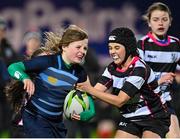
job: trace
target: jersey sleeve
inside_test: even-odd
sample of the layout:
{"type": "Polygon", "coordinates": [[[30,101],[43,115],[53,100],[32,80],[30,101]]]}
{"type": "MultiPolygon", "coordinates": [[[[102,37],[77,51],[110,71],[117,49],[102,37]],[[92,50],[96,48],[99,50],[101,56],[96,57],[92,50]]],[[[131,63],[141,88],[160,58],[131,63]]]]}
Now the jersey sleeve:
{"type": "Polygon", "coordinates": [[[14,63],[9,66],[8,69],[9,74],[14,78],[18,80],[23,81],[25,79],[29,79],[30,78],[25,72],[25,68],[23,63],[21,62],[16,62],[18,63],[14,63]]]}
{"type": "Polygon", "coordinates": [[[25,67],[25,71],[28,72],[33,72],[38,73],[48,68],[49,67],[56,67],[56,68],[58,67],[57,62],[57,56],[55,55],[44,55],[46,56],[41,56],[35,57],[30,60],[27,60],[23,61],[23,63],[25,67]]]}
{"type": "Polygon", "coordinates": [[[146,69],[143,67],[137,67],[131,72],[133,73],[129,76],[127,78],[122,88],[120,89],[124,92],[129,96],[132,97],[140,90],[145,82],[146,76],[147,76],[146,69]]]}
{"type": "Polygon", "coordinates": [[[99,77],[98,82],[99,83],[107,87],[108,90],[111,86],[112,86],[113,82],[110,72],[109,73],[108,68],[106,68],[103,74],[99,77]]]}
{"type": "Polygon", "coordinates": [[[138,53],[139,51],[139,55],[143,60],[144,58],[144,48],[143,50],[144,46],[142,46],[143,44],[142,40],[139,40],[137,43],[138,53]]]}
{"type": "Polygon", "coordinates": [[[55,63],[56,59],[54,57],[56,56],[38,56],[40,57],[36,57],[30,60],[26,60],[22,62],[19,62],[11,64],[8,68],[8,71],[11,76],[16,79],[22,81],[25,79],[26,79],[30,78],[28,74],[26,73],[37,73],[42,71],[43,70],[44,70],[49,67],[53,66],[54,62],[55,63]]]}

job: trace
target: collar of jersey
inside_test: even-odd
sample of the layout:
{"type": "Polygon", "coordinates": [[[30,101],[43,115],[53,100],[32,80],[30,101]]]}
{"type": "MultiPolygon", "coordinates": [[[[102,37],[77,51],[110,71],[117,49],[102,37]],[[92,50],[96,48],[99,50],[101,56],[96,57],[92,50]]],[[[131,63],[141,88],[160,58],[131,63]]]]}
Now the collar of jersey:
{"type": "Polygon", "coordinates": [[[167,40],[166,43],[162,43],[155,38],[150,31],[147,35],[148,35],[150,39],[152,39],[154,43],[155,43],[159,46],[168,46],[170,43],[170,38],[171,37],[167,36],[167,40]]]}
{"type": "Polygon", "coordinates": [[[67,69],[70,69],[72,66],[72,64],[67,64],[64,60],[64,63],[67,69]]]}
{"type": "Polygon", "coordinates": [[[120,72],[124,72],[128,69],[129,69],[130,66],[134,64],[138,59],[139,61],[139,57],[137,56],[135,56],[131,62],[125,70],[120,69],[122,68],[117,67],[116,70],[116,71],[120,72]]]}

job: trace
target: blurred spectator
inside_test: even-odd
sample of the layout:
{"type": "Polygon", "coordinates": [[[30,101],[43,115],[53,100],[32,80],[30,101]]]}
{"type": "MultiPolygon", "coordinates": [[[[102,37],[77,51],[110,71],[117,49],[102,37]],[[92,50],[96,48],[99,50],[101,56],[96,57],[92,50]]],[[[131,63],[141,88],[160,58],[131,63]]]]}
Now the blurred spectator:
{"type": "Polygon", "coordinates": [[[6,37],[7,24],[6,21],[1,18],[0,19],[0,57],[2,57],[7,66],[13,62],[15,62],[16,58],[17,60],[17,55],[14,50],[13,48],[6,37]]]}
{"type": "Polygon", "coordinates": [[[39,32],[35,32],[31,31],[33,32],[27,32],[24,36],[23,42],[23,46],[21,50],[20,51],[21,55],[23,54],[24,57],[22,58],[29,57],[30,57],[34,51],[35,51],[39,48],[41,47],[41,36],[39,32]]]}
{"type": "Polygon", "coordinates": [[[6,84],[10,79],[9,74],[8,74],[6,66],[3,60],[4,59],[0,59],[0,68],[1,66],[0,71],[0,138],[3,137],[8,137],[10,124],[9,120],[10,118],[10,110],[9,105],[8,105],[6,100],[5,93],[3,91],[4,87],[6,84]]]}

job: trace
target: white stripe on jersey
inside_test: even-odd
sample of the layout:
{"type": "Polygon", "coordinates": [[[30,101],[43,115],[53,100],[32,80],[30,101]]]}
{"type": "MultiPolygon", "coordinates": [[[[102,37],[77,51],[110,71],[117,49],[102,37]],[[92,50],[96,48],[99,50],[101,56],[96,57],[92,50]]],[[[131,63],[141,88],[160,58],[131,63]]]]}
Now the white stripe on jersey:
{"type": "Polygon", "coordinates": [[[129,76],[126,81],[130,82],[132,84],[137,88],[140,89],[144,83],[145,81],[142,77],[138,76],[129,76]]]}
{"type": "Polygon", "coordinates": [[[113,79],[113,87],[119,88],[123,88],[122,87],[126,79],[124,78],[120,78],[113,75],[112,77],[113,79]]]}
{"type": "Polygon", "coordinates": [[[154,93],[158,94],[160,91],[160,86],[158,86],[154,91],[154,93]]]}
{"type": "Polygon", "coordinates": [[[155,72],[154,70],[154,72],[156,79],[160,79],[163,75],[167,74],[167,72],[155,72]]]}
{"type": "Polygon", "coordinates": [[[112,79],[112,77],[108,70],[108,69],[107,67],[102,75],[103,76],[108,77],[106,78],[112,79]]]}
{"type": "Polygon", "coordinates": [[[140,39],[140,40],[144,40],[150,36],[146,35],[141,38],[140,39]]]}
{"type": "MultiPolygon", "coordinates": [[[[150,74],[147,80],[147,84],[148,83],[152,82],[155,78],[155,75],[152,69],[151,68],[150,74]]],[[[146,68],[145,65],[144,66],[145,63],[142,59],[140,63],[140,61],[137,61],[135,67],[142,67],[146,68]],[[144,62],[144,64],[142,63],[144,62]]]]}
{"type": "Polygon", "coordinates": [[[137,116],[147,115],[151,114],[151,113],[147,106],[145,106],[143,107],[138,109],[134,112],[125,114],[121,114],[126,118],[129,118],[137,116]]]}
{"type": "Polygon", "coordinates": [[[140,58],[141,57],[144,61],[144,51],[143,50],[138,48],[140,58]]]}
{"type": "Polygon", "coordinates": [[[160,63],[172,63],[177,62],[180,58],[180,53],[178,52],[171,52],[155,51],[150,51],[146,50],[144,54],[144,57],[145,61],[149,62],[160,63]]]}
{"type": "Polygon", "coordinates": [[[173,36],[170,36],[169,34],[169,36],[171,39],[170,38],[171,42],[175,42],[175,40],[179,41],[179,39],[173,36]]]}
{"type": "Polygon", "coordinates": [[[170,92],[166,92],[162,93],[162,95],[160,97],[162,104],[163,104],[167,101],[169,101],[173,98],[170,96],[170,92]]]}
{"type": "MultiPolygon", "coordinates": [[[[177,38],[171,36],[168,36],[173,39],[170,39],[170,43],[177,42],[174,39],[178,40],[177,38]],[[174,38],[174,39],[173,38],[174,38]]],[[[155,42],[150,38],[147,40],[147,42],[155,42]]],[[[149,36],[147,36],[139,40],[143,40],[149,37],[149,36]]]]}
{"type": "Polygon", "coordinates": [[[155,78],[156,77],[152,69],[150,69],[151,71],[150,70],[150,75],[147,81],[147,83],[151,83],[155,78]]]}

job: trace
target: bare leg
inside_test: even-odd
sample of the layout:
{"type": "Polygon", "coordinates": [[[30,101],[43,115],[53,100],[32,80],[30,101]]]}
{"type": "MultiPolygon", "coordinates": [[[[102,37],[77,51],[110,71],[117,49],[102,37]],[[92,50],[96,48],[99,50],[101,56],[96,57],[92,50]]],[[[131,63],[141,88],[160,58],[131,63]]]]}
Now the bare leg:
{"type": "Polygon", "coordinates": [[[170,138],[180,138],[180,129],[178,119],[176,115],[171,114],[171,124],[169,130],[168,134],[167,132],[167,137],[170,138]]]}
{"type": "Polygon", "coordinates": [[[115,133],[115,138],[140,138],[138,136],[131,134],[127,132],[121,130],[117,130],[116,135],[115,133]]]}
{"type": "Polygon", "coordinates": [[[143,138],[161,138],[159,135],[151,131],[144,131],[142,137],[143,138]]]}

